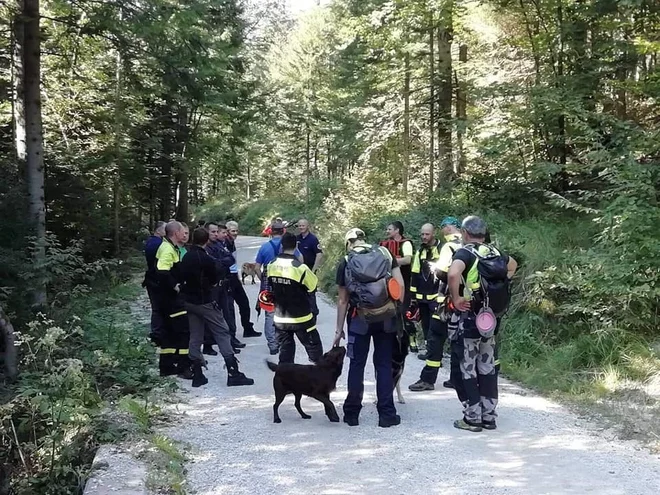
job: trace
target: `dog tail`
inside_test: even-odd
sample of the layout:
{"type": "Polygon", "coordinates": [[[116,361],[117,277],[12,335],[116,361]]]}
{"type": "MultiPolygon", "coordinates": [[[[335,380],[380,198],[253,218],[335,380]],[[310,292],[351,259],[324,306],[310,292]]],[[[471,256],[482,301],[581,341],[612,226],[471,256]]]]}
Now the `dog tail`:
{"type": "Polygon", "coordinates": [[[266,360],[265,359],[266,364],[271,371],[276,372],[278,368],[278,365],[270,361],[266,360]]]}

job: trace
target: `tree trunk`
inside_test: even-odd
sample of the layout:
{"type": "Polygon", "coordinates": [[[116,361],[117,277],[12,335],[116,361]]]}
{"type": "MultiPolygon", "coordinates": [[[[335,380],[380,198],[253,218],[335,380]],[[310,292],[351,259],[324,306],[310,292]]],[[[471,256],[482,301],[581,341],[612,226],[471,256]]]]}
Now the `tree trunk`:
{"type": "Polygon", "coordinates": [[[188,223],[189,219],[189,174],[187,158],[187,148],[190,137],[190,132],[188,114],[188,109],[184,107],[179,108],[177,123],[177,141],[180,152],[179,167],[178,199],[176,216],[177,220],[188,223]]]}
{"type": "MultiPolygon", "coordinates": [[[[115,257],[119,255],[120,249],[120,221],[121,195],[122,173],[121,175],[122,151],[121,147],[122,139],[122,71],[122,61],[121,52],[117,48],[116,59],[115,102],[114,115],[114,141],[115,175],[113,185],[113,244],[115,257]]],[[[120,8],[119,19],[121,23],[122,13],[120,8]]]]}
{"type": "Polygon", "coordinates": [[[438,73],[439,79],[438,112],[438,142],[439,170],[438,179],[439,183],[451,179],[453,175],[452,120],[452,109],[453,91],[452,80],[453,76],[451,50],[453,34],[453,0],[448,0],[442,8],[438,30],[438,73]]]}
{"type": "Polygon", "coordinates": [[[17,12],[13,20],[13,32],[14,36],[13,40],[12,73],[11,71],[13,92],[12,105],[12,114],[16,161],[20,171],[26,170],[26,137],[24,89],[24,63],[23,65],[24,39],[23,0],[17,0],[17,12]]]}
{"type": "Polygon", "coordinates": [[[459,48],[459,66],[460,74],[456,72],[456,83],[457,87],[456,94],[457,139],[458,157],[456,172],[458,176],[466,169],[467,160],[464,151],[463,140],[467,123],[467,118],[466,114],[467,106],[466,92],[467,88],[466,80],[466,72],[464,66],[468,59],[468,52],[467,45],[461,45],[459,48]]]}
{"type": "Polygon", "coordinates": [[[306,175],[305,179],[306,195],[306,206],[309,207],[310,191],[310,184],[311,152],[311,141],[310,143],[311,136],[311,132],[308,125],[306,127],[306,175]]]}
{"type": "Polygon", "coordinates": [[[246,199],[248,202],[251,198],[251,172],[250,161],[248,157],[246,168],[246,199]]]}
{"type": "Polygon", "coordinates": [[[403,145],[403,161],[402,182],[404,195],[407,195],[408,189],[408,184],[410,165],[410,55],[406,51],[404,59],[404,86],[403,90],[404,104],[404,133],[403,137],[404,141],[403,145]]]}
{"type": "MultiPolygon", "coordinates": [[[[40,52],[41,47],[40,32],[40,17],[39,0],[24,0],[23,4],[24,28],[24,56],[23,60],[24,74],[25,109],[26,143],[26,165],[28,188],[29,210],[29,218],[36,240],[36,248],[34,252],[34,262],[38,270],[45,264],[46,221],[44,179],[43,134],[42,124],[40,79],[41,75],[40,52]]],[[[44,277],[40,277],[34,293],[34,301],[37,306],[43,306],[46,302],[46,292],[45,281],[44,277]]]]}
{"type": "Polygon", "coordinates": [[[11,322],[4,312],[2,306],[0,306],[0,333],[4,346],[4,353],[3,357],[4,365],[4,372],[6,377],[9,381],[13,381],[18,376],[18,351],[15,342],[14,330],[11,322]]]}
{"type": "Polygon", "coordinates": [[[435,28],[433,20],[433,16],[431,16],[431,24],[429,32],[430,74],[430,82],[429,119],[430,145],[429,146],[429,192],[433,192],[435,184],[434,172],[435,162],[435,88],[436,83],[435,70],[435,42],[434,38],[435,28]]]}

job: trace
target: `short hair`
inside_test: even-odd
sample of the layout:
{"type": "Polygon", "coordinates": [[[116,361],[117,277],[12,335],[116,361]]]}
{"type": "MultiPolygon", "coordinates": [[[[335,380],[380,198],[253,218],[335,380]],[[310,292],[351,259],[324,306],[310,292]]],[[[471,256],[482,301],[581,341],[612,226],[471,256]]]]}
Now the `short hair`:
{"type": "Polygon", "coordinates": [[[227,229],[238,229],[239,225],[236,221],[227,221],[226,224],[227,229]]]}
{"type": "Polygon", "coordinates": [[[215,225],[216,226],[218,226],[218,224],[212,221],[208,221],[204,226],[204,227],[206,230],[210,230],[211,227],[215,225]]]}
{"type": "Polygon", "coordinates": [[[296,247],[297,243],[297,239],[295,235],[291,233],[287,232],[282,236],[281,243],[282,250],[294,250],[296,247]]]}
{"type": "Polygon", "coordinates": [[[182,222],[180,222],[182,227],[185,229],[187,229],[190,227],[186,224],[188,223],[182,222]]]}
{"type": "Polygon", "coordinates": [[[167,224],[166,222],[162,221],[161,221],[156,222],[156,223],[154,231],[164,230],[162,231],[164,231],[167,224]]]}
{"type": "Polygon", "coordinates": [[[209,240],[209,234],[206,229],[202,227],[198,227],[193,231],[192,241],[194,245],[201,246],[205,245],[209,240]]]}
{"type": "Polygon", "coordinates": [[[182,224],[177,221],[171,221],[166,224],[165,228],[166,236],[170,237],[178,232],[183,228],[182,224]]]}
{"type": "Polygon", "coordinates": [[[215,224],[217,225],[219,230],[227,230],[227,226],[224,224],[223,224],[217,223],[219,224],[215,224]]]}
{"type": "Polygon", "coordinates": [[[403,235],[404,233],[404,227],[401,221],[394,221],[389,224],[398,230],[400,235],[403,235]]]}
{"type": "Polygon", "coordinates": [[[278,235],[280,235],[284,233],[284,229],[283,227],[281,228],[277,227],[279,228],[271,228],[271,234],[278,235]]]}
{"type": "Polygon", "coordinates": [[[487,226],[485,222],[481,218],[477,216],[472,215],[467,217],[463,220],[461,228],[471,236],[478,238],[485,238],[487,231],[487,226]]]}

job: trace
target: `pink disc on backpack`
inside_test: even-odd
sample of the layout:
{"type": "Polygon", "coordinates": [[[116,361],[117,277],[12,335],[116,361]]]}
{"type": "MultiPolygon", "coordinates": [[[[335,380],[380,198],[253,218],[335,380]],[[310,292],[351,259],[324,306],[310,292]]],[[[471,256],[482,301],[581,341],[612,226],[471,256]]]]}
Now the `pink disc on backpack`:
{"type": "Polygon", "coordinates": [[[487,309],[483,309],[477,314],[475,322],[480,334],[484,337],[488,338],[493,335],[497,325],[497,320],[494,314],[490,308],[485,308],[487,309]]]}

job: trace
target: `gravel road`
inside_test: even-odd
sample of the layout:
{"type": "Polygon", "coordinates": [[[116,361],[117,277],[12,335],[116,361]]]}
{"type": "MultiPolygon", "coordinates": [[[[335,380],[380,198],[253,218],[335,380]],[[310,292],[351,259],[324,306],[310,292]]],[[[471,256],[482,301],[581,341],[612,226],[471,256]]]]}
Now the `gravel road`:
{"type": "MultiPolygon", "coordinates": [[[[612,433],[582,419],[561,406],[508,382],[501,383],[498,429],[477,434],[453,429],[453,420],[461,416],[460,406],[453,391],[440,388],[433,392],[411,393],[406,386],[416,381],[424,363],[409,355],[402,383],[407,404],[397,406],[403,424],[389,429],[377,428],[373,369],[367,368],[365,402],[358,428],[327,421],[320,403],[303,397],[302,407],[313,419],[303,421],[293,407],[293,396],[289,396],[280,408],[282,424],[272,424],[272,375],[263,362],[270,357],[263,337],[244,340],[248,345],[239,356],[243,372],[255,379],[255,386],[228,389],[221,357],[209,357],[208,386],[193,390],[186,381],[177,410],[184,414],[181,422],[164,433],[193,447],[188,477],[192,489],[199,495],[233,494],[413,494],[586,494],[656,494],[660,488],[660,458],[631,442],[618,441],[612,433]]],[[[326,348],[331,344],[334,327],[335,310],[330,301],[320,301],[319,330],[326,348]]],[[[263,238],[239,238],[239,262],[253,261],[263,238]]],[[[332,398],[339,411],[345,395],[348,359],[332,398]]],[[[258,285],[245,286],[252,302],[258,293],[258,285]]],[[[306,363],[304,349],[298,344],[297,361],[306,363]]],[[[440,384],[448,375],[441,369],[440,384]]],[[[255,326],[262,331],[263,316],[255,326]]]]}

